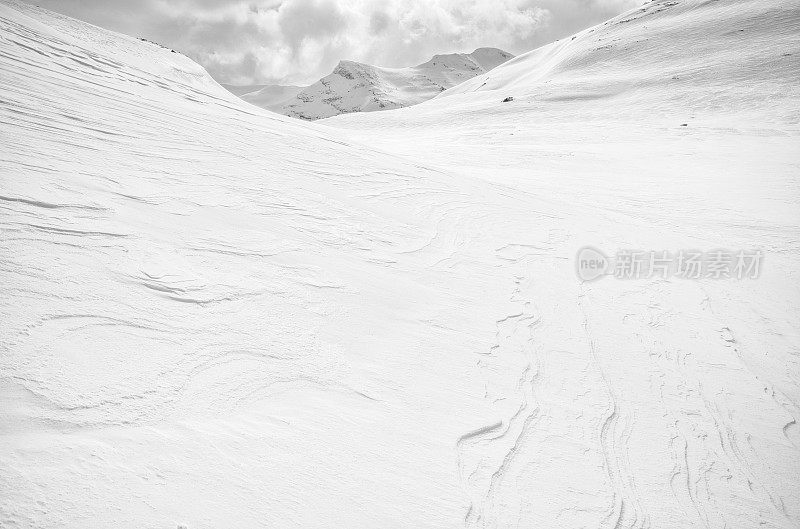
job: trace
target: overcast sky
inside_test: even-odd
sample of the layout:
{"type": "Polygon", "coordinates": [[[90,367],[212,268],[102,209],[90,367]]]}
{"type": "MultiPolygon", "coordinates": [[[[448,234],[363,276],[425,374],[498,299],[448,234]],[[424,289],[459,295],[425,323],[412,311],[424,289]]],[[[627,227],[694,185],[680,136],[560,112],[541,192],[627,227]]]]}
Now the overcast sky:
{"type": "Polygon", "coordinates": [[[220,82],[236,84],[276,83],[285,84],[308,84],[331,72],[339,60],[348,59],[389,67],[409,66],[426,61],[432,54],[469,51],[482,46],[496,47],[518,54],[563,37],[641,4],[645,0],[29,0],[34,4],[78,18],[109,29],[154,41],[182,52],[199,62],[220,82]]]}

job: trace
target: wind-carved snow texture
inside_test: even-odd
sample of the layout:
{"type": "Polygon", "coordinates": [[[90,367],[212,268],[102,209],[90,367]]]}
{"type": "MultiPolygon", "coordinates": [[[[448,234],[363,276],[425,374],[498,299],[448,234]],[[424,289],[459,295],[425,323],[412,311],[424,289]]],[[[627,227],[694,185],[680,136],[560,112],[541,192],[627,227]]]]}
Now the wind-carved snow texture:
{"type": "Polygon", "coordinates": [[[301,122],[242,103],[183,55],[17,2],[0,2],[0,523],[9,527],[299,527],[794,528],[800,525],[800,404],[798,142],[800,7],[795,1],[654,1],[573,37],[530,52],[411,108],[301,122]],[[576,250],[588,244],[613,255],[616,250],[761,249],[765,256],[759,279],[605,278],[581,284],[574,272],[576,250]]]}

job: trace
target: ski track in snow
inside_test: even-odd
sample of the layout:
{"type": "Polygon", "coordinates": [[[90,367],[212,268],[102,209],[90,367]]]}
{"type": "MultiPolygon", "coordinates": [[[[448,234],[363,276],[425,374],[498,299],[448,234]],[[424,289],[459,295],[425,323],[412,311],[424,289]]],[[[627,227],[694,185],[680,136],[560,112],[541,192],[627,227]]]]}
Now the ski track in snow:
{"type": "Polygon", "coordinates": [[[797,2],[658,0],[563,41],[522,56],[415,107],[305,123],[257,109],[232,96],[181,54],[14,1],[2,0],[0,12],[0,525],[10,527],[334,527],[793,528],[800,525],[800,404],[798,145],[799,6],[797,2]],[[587,243],[603,250],[762,249],[767,257],[758,280],[612,279],[579,283],[572,258],[587,243]]]}

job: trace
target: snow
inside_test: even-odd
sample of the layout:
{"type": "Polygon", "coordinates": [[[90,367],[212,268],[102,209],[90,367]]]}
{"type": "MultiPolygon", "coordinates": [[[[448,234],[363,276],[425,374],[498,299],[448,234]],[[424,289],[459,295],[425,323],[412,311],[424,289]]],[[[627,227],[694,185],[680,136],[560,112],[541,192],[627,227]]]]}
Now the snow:
{"type": "Polygon", "coordinates": [[[291,85],[256,85],[244,86],[222,85],[228,90],[235,95],[252,104],[266,109],[275,111],[280,113],[281,108],[291,100],[292,100],[306,87],[291,85]]]}
{"type": "Polygon", "coordinates": [[[795,528],[800,522],[800,411],[798,229],[800,5],[754,0],[656,2],[512,61],[413,107],[302,122],[243,103],[183,55],[16,2],[2,1],[0,18],[0,525],[11,527],[512,527],[795,528]],[[603,250],[762,249],[766,258],[758,280],[604,279],[582,283],[575,275],[574,254],[587,244],[603,250]]]}
{"type": "Polygon", "coordinates": [[[282,85],[254,84],[256,85],[244,85],[222,84],[224,88],[235,95],[240,97],[243,95],[255,92],[265,88],[274,87],[278,88],[282,85]]]}

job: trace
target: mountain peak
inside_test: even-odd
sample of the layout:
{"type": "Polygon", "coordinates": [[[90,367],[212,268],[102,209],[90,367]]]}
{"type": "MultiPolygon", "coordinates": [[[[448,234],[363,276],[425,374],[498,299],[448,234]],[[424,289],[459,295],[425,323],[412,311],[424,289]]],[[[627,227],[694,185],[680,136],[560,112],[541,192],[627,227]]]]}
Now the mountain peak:
{"type": "Polygon", "coordinates": [[[261,105],[269,109],[285,115],[311,120],[325,118],[344,113],[374,111],[410,106],[432,98],[447,89],[488,71],[512,58],[512,54],[496,48],[479,48],[471,53],[436,54],[429,61],[412,67],[400,68],[385,68],[350,60],[340,60],[332,72],[315,83],[299,91],[290,99],[279,104],[261,105]]]}

